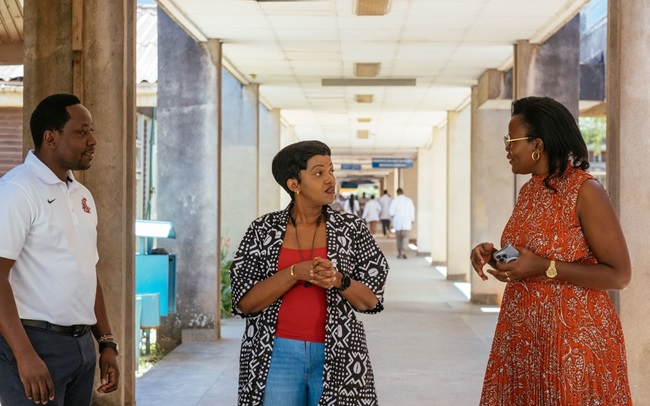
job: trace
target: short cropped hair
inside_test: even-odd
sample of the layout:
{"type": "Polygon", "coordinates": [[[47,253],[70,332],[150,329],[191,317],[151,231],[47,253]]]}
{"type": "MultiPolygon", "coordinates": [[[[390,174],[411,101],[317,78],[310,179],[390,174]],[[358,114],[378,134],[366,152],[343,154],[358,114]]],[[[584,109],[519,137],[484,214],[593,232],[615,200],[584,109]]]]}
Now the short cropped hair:
{"type": "Polygon", "coordinates": [[[544,180],[545,187],[555,190],[549,183],[551,179],[560,177],[565,173],[569,158],[573,159],[573,167],[585,170],[589,169],[588,150],[575,118],[565,106],[550,97],[540,97],[532,96],[519,99],[512,102],[512,115],[522,115],[523,123],[527,130],[527,136],[532,139],[539,138],[544,142],[544,147],[548,156],[548,174],[544,180]]]}
{"type": "Polygon", "coordinates": [[[290,196],[293,201],[295,193],[288,188],[287,183],[288,179],[297,179],[300,184],[300,171],[306,169],[308,160],[317,155],[324,155],[331,156],[331,151],[329,147],[322,142],[314,140],[303,141],[288,145],[277,153],[272,162],[272,172],[276,181],[290,196]]]}
{"type": "Polygon", "coordinates": [[[79,98],[71,94],[54,94],[47,97],[40,102],[32,114],[30,120],[30,128],[35,149],[39,149],[43,142],[44,132],[49,130],[52,131],[62,130],[66,123],[70,120],[70,116],[67,110],[68,106],[80,104],[79,98]]]}

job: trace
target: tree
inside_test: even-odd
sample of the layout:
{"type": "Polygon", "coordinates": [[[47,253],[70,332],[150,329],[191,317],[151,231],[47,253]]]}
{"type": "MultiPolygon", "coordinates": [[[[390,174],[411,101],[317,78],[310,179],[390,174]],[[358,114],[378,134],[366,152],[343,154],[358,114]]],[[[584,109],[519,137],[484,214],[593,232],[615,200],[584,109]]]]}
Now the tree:
{"type": "Polygon", "coordinates": [[[587,146],[593,148],[594,157],[598,157],[601,156],[603,143],[606,135],[606,117],[580,117],[579,122],[579,127],[586,142],[587,146]]]}

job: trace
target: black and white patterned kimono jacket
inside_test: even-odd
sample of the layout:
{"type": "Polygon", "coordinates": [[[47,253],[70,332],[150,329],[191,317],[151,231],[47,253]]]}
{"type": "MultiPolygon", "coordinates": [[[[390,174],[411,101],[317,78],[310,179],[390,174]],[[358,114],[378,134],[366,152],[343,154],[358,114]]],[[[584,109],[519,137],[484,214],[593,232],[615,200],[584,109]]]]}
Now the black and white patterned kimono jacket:
{"type": "MultiPolygon", "coordinates": [[[[240,358],[239,391],[239,406],[262,405],[266,379],[270,365],[277,319],[282,297],[258,314],[242,315],[236,307],[241,298],[256,284],[278,272],[278,260],[289,216],[290,204],[285,210],[270,213],[255,220],[249,227],[239,247],[230,270],[232,293],[233,312],[246,318],[246,327],[242,340],[240,358]]],[[[327,311],[325,341],[324,389],[318,406],[377,405],[377,400],[374,385],[374,377],[368,353],[363,325],[356,317],[354,308],[335,288],[326,291],[327,311]]],[[[384,287],[389,267],[386,259],[363,221],[355,215],[335,211],[327,207],[326,233],[327,237],[327,255],[339,271],[368,286],[376,295],[379,301],[378,306],[364,313],[377,313],[383,310],[384,287]]]]}

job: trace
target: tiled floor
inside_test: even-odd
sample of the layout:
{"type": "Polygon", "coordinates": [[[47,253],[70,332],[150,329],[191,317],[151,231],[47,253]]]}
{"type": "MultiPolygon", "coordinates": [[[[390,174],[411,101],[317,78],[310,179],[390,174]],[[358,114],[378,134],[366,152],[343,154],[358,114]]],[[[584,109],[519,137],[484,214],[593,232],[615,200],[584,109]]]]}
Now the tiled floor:
{"type": "MultiPolygon", "coordinates": [[[[380,404],[386,406],[469,406],[478,404],[483,376],[496,320],[496,313],[483,313],[479,306],[470,304],[454,283],[446,281],[443,275],[423,257],[412,256],[405,260],[396,258],[393,239],[377,238],[388,258],[391,268],[386,288],[385,311],[378,315],[359,315],[365,325],[380,404]]],[[[169,354],[151,370],[136,380],[136,397],[138,406],[158,405],[185,406],[234,406],[237,402],[238,350],[243,327],[243,320],[231,319],[225,321],[222,333],[224,338],[218,342],[182,344],[169,354]]]]}

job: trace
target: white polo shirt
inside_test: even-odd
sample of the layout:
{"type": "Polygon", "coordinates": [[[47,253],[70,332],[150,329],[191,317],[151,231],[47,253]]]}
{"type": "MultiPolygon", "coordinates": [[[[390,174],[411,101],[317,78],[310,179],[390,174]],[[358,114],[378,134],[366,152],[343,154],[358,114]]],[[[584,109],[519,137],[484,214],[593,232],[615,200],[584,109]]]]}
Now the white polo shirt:
{"type": "Polygon", "coordinates": [[[42,162],[30,151],[24,163],[13,169],[0,179],[0,256],[16,261],[10,272],[9,277],[20,318],[42,320],[61,325],[87,324],[92,325],[96,324],[94,305],[96,293],[96,265],[98,260],[97,243],[97,214],[94,200],[88,189],[74,180],[72,172],[68,172],[68,182],[63,182],[42,162]]]}

